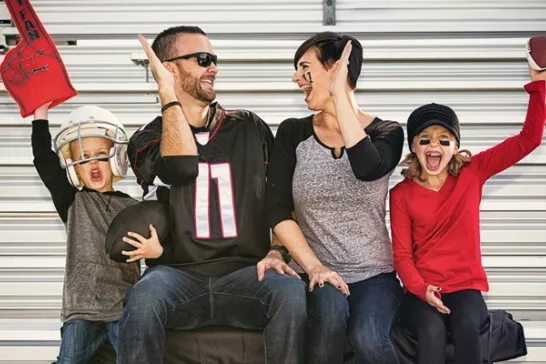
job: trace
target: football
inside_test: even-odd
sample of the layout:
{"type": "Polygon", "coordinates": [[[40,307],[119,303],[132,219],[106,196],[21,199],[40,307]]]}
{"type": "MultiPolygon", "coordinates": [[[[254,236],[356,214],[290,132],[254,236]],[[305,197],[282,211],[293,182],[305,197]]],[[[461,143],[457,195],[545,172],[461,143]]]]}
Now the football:
{"type": "Polygon", "coordinates": [[[542,71],[546,70],[546,35],[537,35],[528,39],[527,44],[527,57],[529,64],[531,68],[537,71],[542,71]]]}
{"type": "Polygon", "coordinates": [[[110,225],[106,235],[105,246],[106,252],[111,259],[118,262],[125,262],[130,256],[123,255],[121,251],[131,251],[137,248],[123,241],[123,238],[126,237],[128,232],[133,232],[139,234],[145,238],[150,238],[150,233],[149,224],[153,225],[156,230],[160,242],[163,242],[168,236],[170,223],[168,205],[164,203],[154,200],[145,200],[132,205],[124,209],[115,217],[110,225]]]}

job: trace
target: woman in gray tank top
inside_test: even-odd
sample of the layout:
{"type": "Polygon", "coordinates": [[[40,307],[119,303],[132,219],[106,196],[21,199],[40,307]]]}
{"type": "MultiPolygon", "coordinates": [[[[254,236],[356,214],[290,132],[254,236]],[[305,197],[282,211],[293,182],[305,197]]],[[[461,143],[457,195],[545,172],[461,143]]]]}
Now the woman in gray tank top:
{"type": "Polygon", "coordinates": [[[342,364],[350,343],[357,363],[372,364],[397,364],[398,360],[389,336],[402,294],[400,284],[393,269],[392,248],[385,220],[389,178],[401,157],[404,135],[400,123],[381,119],[359,110],[354,93],[362,64],[362,46],[355,38],[325,31],[310,38],[299,47],[294,58],[295,73],[292,79],[303,92],[309,109],[318,112],[300,119],[292,118],[283,121],[278,129],[268,170],[268,220],[275,234],[293,259],[291,265],[308,283],[309,330],[307,340],[309,344],[308,363],[342,364]]]}

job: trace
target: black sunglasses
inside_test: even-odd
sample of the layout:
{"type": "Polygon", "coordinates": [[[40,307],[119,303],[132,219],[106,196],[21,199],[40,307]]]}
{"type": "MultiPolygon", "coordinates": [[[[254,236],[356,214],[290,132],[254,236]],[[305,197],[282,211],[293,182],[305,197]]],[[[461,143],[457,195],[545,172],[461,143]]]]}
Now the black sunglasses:
{"type": "Polygon", "coordinates": [[[194,53],[181,56],[174,57],[163,61],[164,62],[171,62],[180,59],[185,59],[196,58],[199,65],[199,66],[204,67],[209,67],[213,62],[216,66],[217,64],[217,55],[215,55],[205,52],[197,52],[199,53],[194,53]]]}

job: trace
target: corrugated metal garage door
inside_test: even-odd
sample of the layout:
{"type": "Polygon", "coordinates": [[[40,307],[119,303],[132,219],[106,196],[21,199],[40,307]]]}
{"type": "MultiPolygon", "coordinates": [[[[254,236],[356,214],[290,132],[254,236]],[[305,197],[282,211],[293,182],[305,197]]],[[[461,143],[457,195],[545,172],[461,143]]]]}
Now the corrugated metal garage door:
{"type": "MultiPolygon", "coordinates": [[[[525,37],[541,31],[546,23],[546,5],[545,1],[384,1],[336,0],[336,27],[322,26],[322,1],[311,0],[265,2],[254,0],[192,2],[173,0],[150,1],[66,0],[33,0],[33,5],[49,31],[59,40],[78,40],[78,45],[59,47],[79,96],[50,112],[52,124],[57,128],[68,111],[83,104],[95,104],[106,107],[121,117],[131,133],[158,113],[155,82],[146,82],[146,71],[131,60],[145,58],[134,36],[140,31],[151,38],[166,26],[178,24],[199,24],[210,35],[221,60],[217,83],[218,99],[227,108],[249,108],[257,113],[275,128],[284,118],[308,115],[301,93],[289,80],[293,71],[291,59],[296,48],[308,34],[327,29],[355,33],[364,44],[365,62],[357,96],[360,105],[370,113],[404,123],[411,110],[427,102],[447,103],[457,111],[463,125],[462,146],[477,152],[519,131],[526,109],[527,97],[522,86],[528,79],[524,54],[525,37]]],[[[60,299],[64,264],[65,232],[47,193],[32,166],[30,143],[30,120],[21,120],[16,106],[3,89],[0,93],[0,264],[0,363],[48,363],[58,352],[60,299]]],[[[546,363],[546,144],[514,167],[493,178],[485,186],[482,213],[483,260],[491,282],[491,292],[486,296],[489,307],[507,309],[524,322],[529,345],[529,355],[520,362],[546,363]]],[[[116,187],[140,198],[140,189],[131,175],[116,187]]],[[[392,186],[401,179],[397,170],[391,181],[392,186]]],[[[5,35],[16,34],[13,29],[3,28],[5,35]]]]}

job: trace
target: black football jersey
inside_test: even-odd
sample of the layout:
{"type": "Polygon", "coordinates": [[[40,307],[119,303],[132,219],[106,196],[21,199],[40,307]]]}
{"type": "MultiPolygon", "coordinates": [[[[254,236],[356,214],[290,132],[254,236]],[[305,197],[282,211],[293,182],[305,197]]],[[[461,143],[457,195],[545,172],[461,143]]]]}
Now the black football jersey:
{"type": "Polygon", "coordinates": [[[198,149],[198,156],[161,157],[159,149],[161,140],[162,118],[158,117],[140,129],[131,137],[128,152],[131,166],[144,192],[144,199],[157,199],[169,203],[171,214],[171,236],[161,262],[209,275],[221,275],[256,263],[268,253],[270,245],[270,231],[267,223],[265,198],[267,165],[273,142],[273,135],[268,125],[255,114],[245,110],[225,110],[219,104],[215,103],[210,106],[209,121],[211,128],[192,128],[198,149]],[[183,175],[183,171],[195,171],[190,177],[173,176],[173,172],[183,175]]]}

